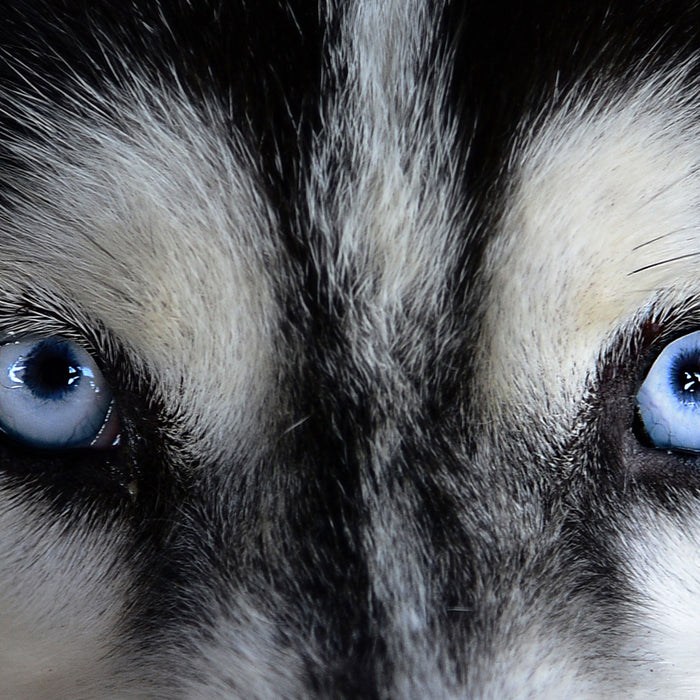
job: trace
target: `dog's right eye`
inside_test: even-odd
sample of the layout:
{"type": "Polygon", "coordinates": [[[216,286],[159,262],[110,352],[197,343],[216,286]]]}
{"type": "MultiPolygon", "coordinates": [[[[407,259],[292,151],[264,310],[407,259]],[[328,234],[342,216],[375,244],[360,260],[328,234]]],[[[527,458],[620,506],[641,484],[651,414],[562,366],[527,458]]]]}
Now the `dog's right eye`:
{"type": "Polygon", "coordinates": [[[665,347],[650,369],[637,395],[637,409],[642,423],[651,444],[656,448],[700,452],[700,330],[681,337],[665,347]]]}
{"type": "Polygon", "coordinates": [[[119,427],[111,390],[91,356],[75,342],[59,337],[26,337],[0,346],[0,430],[15,440],[30,447],[42,449],[63,449],[84,447],[103,448],[118,444],[119,427]]]}

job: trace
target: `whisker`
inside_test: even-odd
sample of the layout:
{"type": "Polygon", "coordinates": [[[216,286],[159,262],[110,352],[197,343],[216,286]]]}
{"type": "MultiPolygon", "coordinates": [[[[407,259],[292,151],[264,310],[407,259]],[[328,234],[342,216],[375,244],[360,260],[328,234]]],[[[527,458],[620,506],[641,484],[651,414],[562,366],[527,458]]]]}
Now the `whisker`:
{"type": "Polygon", "coordinates": [[[700,251],[696,251],[696,252],[685,254],[643,266],[634,270],[630,272],[627,276],[630,276],[640,272],[648,270],[659,266],[672,263],[680,260],[693,257],[700,256],[700,251]]]}
{"type": "Polygon", "coordinates": [[[673,235],[687,231],[696,230],[698,226],[688,226],[684,227],[681,227],[655,237],[636,246],[631,250],[636,251],[644,247],[652,244],[658,241],[666,238],[673,235]]]}
{"type": "Polygon", "coordinates": [[[286,435],[294,430],[299,427],[307,421],[308,421],[311,416],[306,416],[295,423],[283,431],[282,435],[286,435]]]}
{"type": "Polygon", "coordinates": [[[696,174],[700,168],[694,167],[667,185],[656,192],[648,199],[642,202],[640,206],[640,209],[653,202],[658,198],[686,179],[696,174]]]}

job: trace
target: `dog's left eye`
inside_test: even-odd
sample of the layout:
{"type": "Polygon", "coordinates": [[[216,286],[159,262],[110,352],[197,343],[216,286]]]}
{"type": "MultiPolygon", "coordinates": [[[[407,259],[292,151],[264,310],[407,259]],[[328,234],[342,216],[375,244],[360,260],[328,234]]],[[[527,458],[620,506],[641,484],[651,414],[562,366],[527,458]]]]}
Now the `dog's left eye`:
{"type": "Polygon", "coordinates": [[[637,408],[646,433],[653,446],[660,448],[700,452],[700,330],[682,337],[666,346],[649,371],[637,395],[637,408]]]}
{"type": "Polygon", "coordinates": [[[60,337],[26,338],[0,345],[0,430],[15,440],[31,447],[43,449],[63,449],[85,447],[102,448],[116,445],[119,437],[119,426],[110,389],[92,357],[76,343],[60,337]]]}

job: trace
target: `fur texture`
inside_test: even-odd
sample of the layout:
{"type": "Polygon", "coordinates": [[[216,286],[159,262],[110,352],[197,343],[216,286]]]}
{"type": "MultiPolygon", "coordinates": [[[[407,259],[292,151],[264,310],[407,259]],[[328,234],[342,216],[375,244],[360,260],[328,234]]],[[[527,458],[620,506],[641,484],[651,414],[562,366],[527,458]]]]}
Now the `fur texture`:
{"type": "Polygon", "coordinates": [[[638,424],[634,398],[652,362],[670,341],[700,327],[700,75],[700,11],[694,2],[430,2],[419,0],[292,1],[182,0],[9,0],[0,14],[0,341],[57,335],[90,351],[113,393],[122,437],[112,449],[36,449],[16,436],[0,440],[0,696],[10,698],[505,698],[696,697],[700,691],[700,460],[693,452],[654,449],[638,424]]]}

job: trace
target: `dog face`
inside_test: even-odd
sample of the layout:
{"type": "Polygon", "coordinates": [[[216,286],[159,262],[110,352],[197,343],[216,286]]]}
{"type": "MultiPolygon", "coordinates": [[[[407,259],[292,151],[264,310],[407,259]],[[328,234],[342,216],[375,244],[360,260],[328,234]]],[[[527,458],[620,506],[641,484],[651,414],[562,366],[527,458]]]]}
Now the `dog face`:
{"type": "Polygon", "coordinates": [[[695,697],[700,687],[696,648],[700,643],[700,432],[695,394],[700,378],[699,232],[700,186],[696,7],[672,0],[643,7],[610,2],[502,4],[372,0],[312,5],[294,2],[19,2],[2,9],[0,84],[0,685],[6,698],[148,698],[407,697],[695,697]]]}

